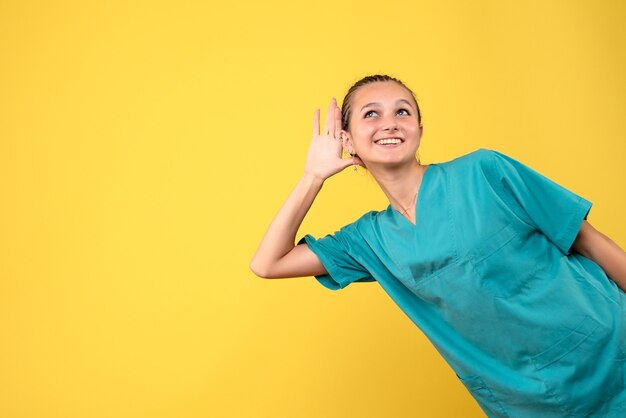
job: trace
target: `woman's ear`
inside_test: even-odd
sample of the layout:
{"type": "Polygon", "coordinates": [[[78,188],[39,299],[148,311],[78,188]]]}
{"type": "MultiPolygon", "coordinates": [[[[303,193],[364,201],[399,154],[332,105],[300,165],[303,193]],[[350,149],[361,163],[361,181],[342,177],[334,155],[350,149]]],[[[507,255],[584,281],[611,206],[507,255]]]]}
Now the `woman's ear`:
{"type": "Polygon", "coordinates": [[[351,135],[346,131],[345,130],[341,130],[341,136],[343,151],[348,154],[352,155],[356,154],[355,153],[353,146],[351,135]]]}

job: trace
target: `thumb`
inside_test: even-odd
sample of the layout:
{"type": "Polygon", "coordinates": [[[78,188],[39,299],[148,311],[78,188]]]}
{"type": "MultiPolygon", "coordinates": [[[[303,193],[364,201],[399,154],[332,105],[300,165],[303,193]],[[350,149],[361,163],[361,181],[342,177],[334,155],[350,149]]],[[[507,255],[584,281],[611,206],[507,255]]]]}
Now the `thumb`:
{"type": "Polygon", "coordinates": [[[341,170],[358,163],[354,159],[359,157],[353,157],[351,158],[347,158],[341,159],[341,170]]]}
{"type": "Polygon", "coordinates": [[[354,156],[353,158],[352,156],[352,164],[355,164],[361,166],[361,167],[366,168],[365,164],[363,162],[358,156],[354,156]]]}

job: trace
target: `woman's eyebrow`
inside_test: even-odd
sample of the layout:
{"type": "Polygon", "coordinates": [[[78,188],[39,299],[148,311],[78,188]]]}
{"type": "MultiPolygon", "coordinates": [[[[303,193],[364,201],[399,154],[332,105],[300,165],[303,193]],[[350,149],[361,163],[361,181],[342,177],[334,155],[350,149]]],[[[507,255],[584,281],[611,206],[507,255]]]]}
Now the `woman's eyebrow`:
{"type": "Polygon", "coordinates": [[[366,108],[371,106],[376,107],[376,106],[380,107],[381,105],[380,103],[376,102],[372,102],[364,105],[361,109],[362,110],[366,108]]]}
{"type": "MultiPolygon", "coordinates": [[[[377,102],[372,102],[364,105],[361,109],[361,111],[366,108],[369,107],[381,107],[381,103],[377,102]]],[[[396,102],[396,104],[403,103],[413,108],[412,104],[407,100],[405,99],[398,99],[396,102]]]]}
{"type": "Polygon", "coordinates": [[[412,108],[413,108],[412,104],[410,102],[405,99],[400,99],[395,102],[397,103],[404,103],[411,107],[412,108]]]}

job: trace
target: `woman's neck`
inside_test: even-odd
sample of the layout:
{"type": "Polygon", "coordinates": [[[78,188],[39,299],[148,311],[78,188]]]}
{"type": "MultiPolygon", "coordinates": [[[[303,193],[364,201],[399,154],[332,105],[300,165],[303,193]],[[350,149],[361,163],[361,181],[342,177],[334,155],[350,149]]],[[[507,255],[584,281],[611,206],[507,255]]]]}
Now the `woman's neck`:
{"type": "Polygon", "coordinates": [[[394,209],[401,213],[409,212],[413,218],[414,209],[412,212],[406,209],[414,206],[417,194],[425,171],[427,166],[420,165],[414,162],[414,164],[398,167],[392,169],[386,168],[371,167],[370,171],[394,209]]]}

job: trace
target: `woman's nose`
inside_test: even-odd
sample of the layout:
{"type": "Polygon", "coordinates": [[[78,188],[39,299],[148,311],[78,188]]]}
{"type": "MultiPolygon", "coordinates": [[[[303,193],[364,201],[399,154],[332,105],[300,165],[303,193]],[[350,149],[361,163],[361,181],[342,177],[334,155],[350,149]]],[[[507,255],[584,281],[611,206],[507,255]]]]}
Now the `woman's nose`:
{"type": "Polygon", "coordinates": [[[386,131],[390,131],[397,130],[398,127],[396,119],[392,116],[386,116],[382,121],[382,129],[386,131]]]}

